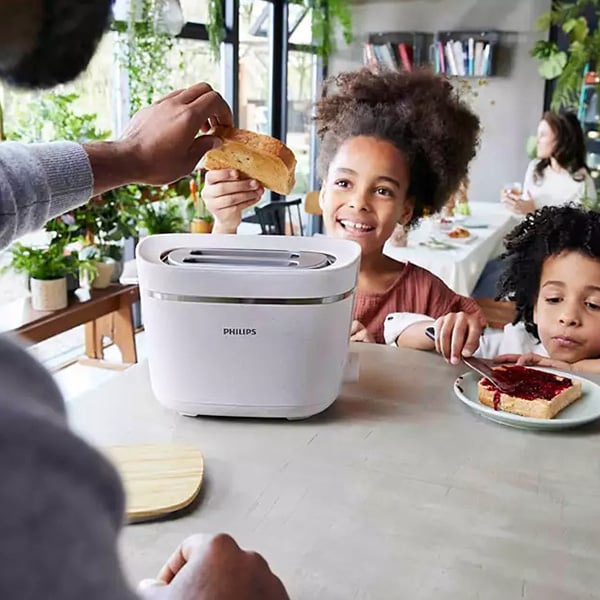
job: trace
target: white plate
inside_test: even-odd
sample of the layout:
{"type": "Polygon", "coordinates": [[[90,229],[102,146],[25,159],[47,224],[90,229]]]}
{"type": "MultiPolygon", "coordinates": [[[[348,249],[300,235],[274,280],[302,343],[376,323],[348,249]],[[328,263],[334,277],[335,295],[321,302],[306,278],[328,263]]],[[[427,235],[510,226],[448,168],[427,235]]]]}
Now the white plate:
{"type": "Polygon", "coordinates": [[[549,372],[580,380],[582,384],[582,397],[561,411],[552,419],[539,419],[526,417],[502,411],[497,411],[480,403],[478,399],[478,383],[480,375],[472,371],[466,373],[455,381],[454,386],[455,393],[462,402],[482,416],[496,422],[509,426],[523,429],[542,430],[557,430],[577,427],[600,418],[600,386],[584,378],[567,373],[551,369],[539,369],[549,372]]]}
{"type": "Polygon", "coordinates": [[[430,240],[424,242],[420,242],[418,245],[426,247],[432,250],[451,250],[456,249],[456,246],[451,244],[444,241],[440,243],[433,242],[430,240]]]}
{"type": "Polygon", "coordinates": [[[472,233],[471,233],[469,237],[457,238],[450,237],[447,233],[444,237],[446,241],[446,239],[450,242],[448,243],[468,244],[475,240],[478,236],[472,233]]]}

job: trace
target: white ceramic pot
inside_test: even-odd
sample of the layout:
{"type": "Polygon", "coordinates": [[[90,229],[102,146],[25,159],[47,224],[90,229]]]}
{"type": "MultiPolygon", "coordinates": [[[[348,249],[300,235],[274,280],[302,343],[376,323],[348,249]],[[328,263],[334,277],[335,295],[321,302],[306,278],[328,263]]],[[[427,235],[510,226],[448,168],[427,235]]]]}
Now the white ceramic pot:
{"type": "Polygon", "coordinates": [[[111,259],[106,259],[103,261],[99,261],[95,263],[97,270],[97,274],[92,282],[92,288],[101,289],[108,287],[111,283],[112,276],[115,268],[115,261],[111,259]]]}
{"type": "Polygon", "coordinates": [[[66,277],[50,280],[40,280],[32,278],[30,279],[32,309],[36,310],[45,311],[57,310],[66,308],[68,302],[66,277]]]}

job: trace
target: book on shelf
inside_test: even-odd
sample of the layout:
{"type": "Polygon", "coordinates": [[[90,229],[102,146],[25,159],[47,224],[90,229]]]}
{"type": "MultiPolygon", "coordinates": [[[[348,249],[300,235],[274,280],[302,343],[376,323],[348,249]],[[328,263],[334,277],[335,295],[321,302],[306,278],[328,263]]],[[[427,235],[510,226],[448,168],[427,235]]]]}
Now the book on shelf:
{"type": "Polygon", "coordinates": [[[413,56],[413,46],[404,42],[396,44],[391,42],[380,44],[376,44],[365,42],[363,45],[363,65],[372,66],[383,65],[391,69],[411,71],[415,63],[415,58],[420,62],[420,56],[413,56]]]}
{"type": "Polygon", "coordinates": [[[470,76],[479,77],[491,75],[491,42],[476,39],[471,37],[464,40],[449,40],[445,42],[438,41],[434,47],[436,71],[440,73],[457,76],[470,76]]]}

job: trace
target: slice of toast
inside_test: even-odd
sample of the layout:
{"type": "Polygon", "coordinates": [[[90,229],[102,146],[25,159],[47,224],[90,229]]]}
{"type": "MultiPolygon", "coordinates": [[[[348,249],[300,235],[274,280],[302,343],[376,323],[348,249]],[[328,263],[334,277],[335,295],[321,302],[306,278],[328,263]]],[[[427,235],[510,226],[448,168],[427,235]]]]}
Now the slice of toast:
{"type": "Polygon", "coordinates": [[[550,419],[557,415],[560,411],[580,398],[582,394],[582,385],[580,381],[534,369],[518,366],[501,366],[493,370],[506,370],[517,387],[511,394],[502,393],[488,380],[483,378],[479,381],[478,388],[479,401],[489,407],[527,417],[542,419],[550,419]]]}
{"type": "Polygon", "coordinates": [[[284,195],[290,194],[295,184],[295,175],[296,159],[292,151],[280,141],[272,137],[247,130],[218,126],[210,134],[220,137],[223,141],[222,146],[207,152],[204,158],[204,168],[211,170],[216,169],[235,169],[260,182],[264,187],[284,195]]]}

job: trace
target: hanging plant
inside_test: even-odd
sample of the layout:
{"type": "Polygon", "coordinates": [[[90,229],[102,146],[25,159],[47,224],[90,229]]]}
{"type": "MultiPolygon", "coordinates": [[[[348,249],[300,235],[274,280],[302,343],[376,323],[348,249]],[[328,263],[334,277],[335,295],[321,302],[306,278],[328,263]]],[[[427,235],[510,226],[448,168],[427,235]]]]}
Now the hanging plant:
{"type": "Polygon", "coordinates": [[[353,40],[352,23],[352,16],[350,6],[347,0],[301,0],[301,2],[306,8],[311,9],[312,20],[311,24],[313,43],[316,48],[317,55],[321,56],[326,62],[335,49],[335,42],[337,27],[341,28],[342,35],[346,44],[350,44],[353,40]]]}
{"type": "MultiPolygon", "coordinates": [[[[313,42],[317,55],[322,57],[326,63],[336,46],[335,41],[337,30],[341,29],[342,36],[346,44],[350,44],[353,40],[351,8],[347,0],[287,0],[291,3],[303,6],[311,12],[311,26],[313,42]]],[[[223,8],[223,0],[208,0],[208,18],[207,29],[211,51],[216,61],[219,57],[221,44],[225,38],[225,24],[223,8]]]]}
{"type": "Polygon", "coordinates": [[[118,58],[120,65],[128,74],[129,94],[129,114],[132,115],[140,109],[168,92],[168,78],[164,76],[168,70],[168,56],[173,47],[174,39],[171,34],[161,31],[157,26],[160,20],[164,0],[130,0],[126,21],[116,21],[114,27],[120,34],[118,58]]]}
{"type": "Polygon", "coordinates": [[[323,58],[325,63],[336,48],[336,35],[338,28],[341,29],[342,36],[346,44],[350,44],[353,40],[351,8],[347,0],[287,0],[292,4],[300,5],[311,12],[311,29],[313,45],[317,55],[323,58]]]}
{"type": "Polygon", "coordinates": [[[223,0],[208,0],[208,23],[206,24],[211,52],[214,60],[218,60],[220,56],[220,47],[225,38],[225,23],[223,5],[223,0]]]}

